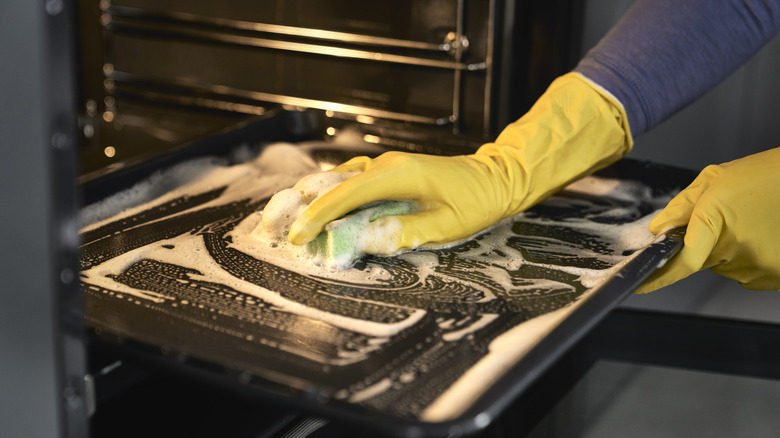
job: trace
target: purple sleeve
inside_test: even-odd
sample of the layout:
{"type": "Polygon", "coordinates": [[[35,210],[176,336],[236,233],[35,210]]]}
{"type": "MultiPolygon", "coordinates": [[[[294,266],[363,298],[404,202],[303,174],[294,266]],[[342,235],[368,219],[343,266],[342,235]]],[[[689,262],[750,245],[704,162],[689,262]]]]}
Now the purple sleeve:
{"type": "Polygon", "coordinates": [[[780,30],[780,0],[638,0],[601,41],[583,58],[575,69],[612,93],[625,107],[632,133],[635,137],[653,127],[718,84],[756,52],[780,30]]]}

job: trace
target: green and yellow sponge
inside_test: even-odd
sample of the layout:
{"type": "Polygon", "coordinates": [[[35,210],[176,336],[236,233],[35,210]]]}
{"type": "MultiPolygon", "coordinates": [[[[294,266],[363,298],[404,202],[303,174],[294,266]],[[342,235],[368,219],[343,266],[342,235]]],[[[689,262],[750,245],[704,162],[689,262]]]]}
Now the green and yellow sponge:
{"type": "Polygon", "coordinates": [[[316,257],[321,259],[322,263],[329,266],[337,266],[341,268],[347,268],[353,266],[355,262],[365,255],[365,230],[371,222],[381,217],[409,214],[415,212],[415,203],[407,201],[381,201],[376,203],[372,203],[351,212],[339,219],[328,224],[323,231],[312,241],[307,244],[308,251],[316,257]]]}

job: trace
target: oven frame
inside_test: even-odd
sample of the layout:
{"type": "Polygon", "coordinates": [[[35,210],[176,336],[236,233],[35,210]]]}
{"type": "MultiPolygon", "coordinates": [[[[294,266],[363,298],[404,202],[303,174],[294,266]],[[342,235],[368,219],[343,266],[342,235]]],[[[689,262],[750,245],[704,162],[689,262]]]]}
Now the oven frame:
{"type": "Polygon", "coordinates": [[[18,347],[4,353],[0,368],[4,380],[8,379],[1,396],[3,433],[33,434],[81,437],[89,435],[88,414],[94,407],[89,397],[82,301],[78,283],[78,250],[76,164],[80,141],[76,111],[77,89],[76,84],[75,3],[62,0],[33,2],[10,0],[2,7],[7,13],[0,20],[4,30],[3,53],[12,56],[0,75],[4,87],[1,132],[6,143],[3,149],[1,229],[7,230],[4,239],[9,245],[4,247],[0,259],[4,287],[0,299],[3,314],[0,329],[0,344],[18,347]]]}

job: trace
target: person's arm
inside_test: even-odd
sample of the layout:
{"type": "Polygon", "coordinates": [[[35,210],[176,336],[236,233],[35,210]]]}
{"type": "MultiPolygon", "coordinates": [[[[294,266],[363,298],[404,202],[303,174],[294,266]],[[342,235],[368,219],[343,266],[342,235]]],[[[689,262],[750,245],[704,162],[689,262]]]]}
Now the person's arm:
{"type": "Polygon", "coordinates": [[[622,103],[634,138],[653,127],[721,82],[771,39],[780,29],[780,0],[638,0],[611,30],[581,61],[575,69],[607,90],[622,103]]]}
{"type": "Polygon", "coordinates": [[[372,254],[393,254],[400,250],[417,248],[422,245],[441,245],[468,237],[535,204],[579,177],[615,162],[630,150],[632,142],[621,106],[611,96],[577,73],[569,73],[556,79],[525,115],[505,128],[495,141],[481,146],[474,154],[453,157],[397,152],[388,152],[376,158],[359,157],[329,171],[344,181],[324,193],[308,179],[300,181],[289,193],[275,195],[287,197],[299,212],[289,227],[266,219],[288,215],[272,211],[264,213],[264,227],[289,229],[289,242],[302,246],[315,239],[327,224],[364,205],[383,200],[410,201],[415,205],[414,212],[406,215],[384,216],[370,223],[363,232],[376,237],[363,251],[372,254]]]}
{"type": "MultiPolygon", "coordinates": [[[[780,30],[780,0],[639,0],[619,22],[579,64],[576,70],[613,94],[623,104],[633,136],[637,137],[715,86],[741,65],[780,30]]],[[[650,223],[651,232],[659,234],[672,227],[687,227],[683,249],[641,286],[636,292],[646,293],[668,285],[704,268],[737,281],[751,289],[780,289],[780,237],[770,230],[780,219],[780,193],[778,189],[780,149],[774,149],[720,165],[706,167],[694,182],[670,202],[650,223]]]]}

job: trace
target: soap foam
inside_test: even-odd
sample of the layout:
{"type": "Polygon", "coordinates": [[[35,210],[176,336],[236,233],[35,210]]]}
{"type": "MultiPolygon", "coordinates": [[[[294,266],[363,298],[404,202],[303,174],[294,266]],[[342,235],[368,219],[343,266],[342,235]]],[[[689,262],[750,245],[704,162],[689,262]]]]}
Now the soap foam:
{"type": "MultiPolygon", "coordinates": [[[[296,252],[301,253],[305,252],[305,247],[295,248],[291,247],[288,241],[288,234],[293,223],[308,206],[326,192],[355,174],[354,172],[316,172],[307,175],[300,179],[293,187],[281,190],[274,195],[266,205],[262,213],[262,219],[257,227],[252,230],[251,234],[273,248],[280,247],[287,252],[296,252]]],[[[322,263],[318,260],[312,259],[317,265],[322,263]]],[[[330,263],[337,267],[342,265],[338,263],[330,263]]],[[[296,259],[304,254],[295,254],[296,259]]]]}
{"type": "Polygon", "coordinates": [[[128,189],[122,191],[102,200],[80,209],[79,214],[80,227],[98,222],[115,215],[122,211],[141,205],[151,199],[157,198],[175,189],[195,180],[203,178],[214,169],[225,165],[225,161],[211,157],[189,161],[155,173],[146,179],[128,189]]]}
{"type": "Polygon", "coordinates": [[[289,187],[301,178],[319,170],[315,161],[304,151],[289,143],[277,143],[266,146],[254,160],[241,164],[229,166],[225,160],[213,158],[195,159],[160,171],[134,186],[95,203],[84,207],[80,211],[80,222],[84,232],[113,221],[139,213],[149,208],[151,203],[158,205],[188,194],[203,193],[218,187],[226,186],[226,190],[213,205],[244,199],[249,195],[255,199],[264,199],[285,188],[289,187]]]}

